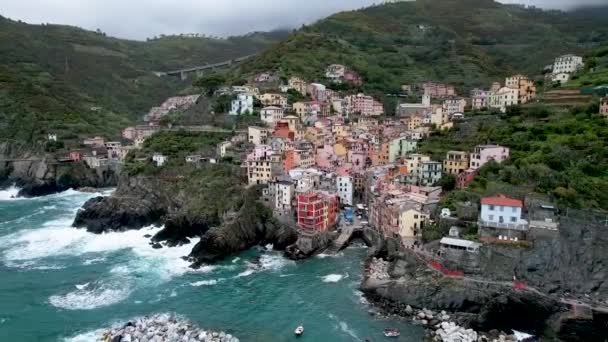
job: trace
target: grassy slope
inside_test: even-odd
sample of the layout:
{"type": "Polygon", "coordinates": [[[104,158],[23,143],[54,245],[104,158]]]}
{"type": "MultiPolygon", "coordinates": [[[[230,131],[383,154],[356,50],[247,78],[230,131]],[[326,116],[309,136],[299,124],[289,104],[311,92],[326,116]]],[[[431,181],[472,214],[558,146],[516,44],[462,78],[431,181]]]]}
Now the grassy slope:
{"type": "Polygon", "coordinates": [[[367,83],[363,89],[372,92],[396,92],[401,84],[433,79],[452,83],[463,91],[475,86],[487,87],[491,81],[499,80],[513,72],[536,74],[558,54],[569,52],[581,53],[586,48],[600,41],[608,41],[608,20],[604,17],[588,17],[581,14],[575,15],[502,5],[489,0],[419,0],[414,2],[405,2],[381,5],[357,11],[339,13],[303,29],[292,35],[285,42],[261,55],[254,61],[243,66],[241,72],[247,73],[278,68],[286,76],[296,74],[312,79],[321,79],[324,68],[331,63],[345,63],[363,75],[367,83]]]}
{"type": "Polygon", "coordinates": [[[608,45],[604,46],[594,50],[585,56],[586,64],[585,68],[573,76],[572,80],[564,86],[570,88],[591,87],[608,84],[608,45]],[[594,60],[595,66],[591,69],[589,64],[590,60],[594,60]]]}
{"type": "Polygon", "coordinates": [[[73,27],[56,25],[32,25],[13,21],[0,17],[0,137],[31,141],[39,139],[47,131],[58,132],[65,137],[86,134],[101,134],[115,136],[121,128],[138,118],[152,106],[158,104],[167,97],[175,94],[183,85],[173,78],[157,78],[151,72],[220,61],[257,52],[280,38],[282,34],[254,34],[222,40],[206,38],[167,37],[144,42],[130,41],[107,37],[101,34],[73,27]],[[91,111],[91,107],[102,107],[102,111],[91,111]]]}
{"type": "MultiPolygon", "coordinates": [[[[422,142],[420,149],[422,153],[429,153],[439,160],[444,159],[447,150],[459,150],[470,151],[476,145],[491,142],[511,147],[511,156],[508,161],[500,165],[496,164],[483,168],[480,175],[467,192],[475,196],[502,193],[518,196],[523,196],[532,192],[536,192],[550,195],[560,204],[571,207],[591,207],[608,209],[608,122],[598,114],[597,104],[593,104],[586,108],[576,108],[569,110],[559,110],[537,106],[514,108],[504,115],[498,116],[479,115],[471,117],[451,131],[437,134],[422,142]]],[[[458,197],[464,192],[457,192],[458,197]]]]}

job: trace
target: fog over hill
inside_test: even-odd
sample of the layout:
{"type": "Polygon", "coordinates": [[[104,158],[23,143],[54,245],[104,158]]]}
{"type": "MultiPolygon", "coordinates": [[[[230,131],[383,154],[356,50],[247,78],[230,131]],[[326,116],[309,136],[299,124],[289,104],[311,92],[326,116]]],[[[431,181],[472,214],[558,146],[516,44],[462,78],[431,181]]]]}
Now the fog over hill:
{"type": "MultiPolygon", "coordinates": [[[[93,30],[98,28],[112,36],[141,40],[161,34],[202,33],[221,36],[238,35],[254,31],[266,31],[281,28],[296,28],[304,24],[310,23],[339,11],[356,9],[382,2],[377,0],[310,0],[306,1],[292,0],[264,0],[260,1],[240,0],[208,1],[186,0],[147,0],[144,5],[142,1],[102,0],[93,0],[84,2],[67,0],[4,0],[1,9],[2,15],[32,23],[52,23],[73,25],[93,30]],[[129,13],[127,21],[125,15],[116,15],[129,13]]],[[[546,8],[569,9],[577,6],[606,4],[606,0],[502,0],[503,3],[520,3],[546,8]]]]}

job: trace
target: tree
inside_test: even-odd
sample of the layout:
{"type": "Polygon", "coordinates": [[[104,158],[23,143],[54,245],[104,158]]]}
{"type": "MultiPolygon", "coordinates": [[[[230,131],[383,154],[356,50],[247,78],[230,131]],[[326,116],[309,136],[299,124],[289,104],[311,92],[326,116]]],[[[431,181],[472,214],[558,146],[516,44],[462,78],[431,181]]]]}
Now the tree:
{"type": "Polygon", "coordinates": [[[455,189],[456,185],[456,179],[454,175],[448,174],[444,174],[440,180],[438,184],[442,187],[443,191],[451,191],[455,189]]]}
{"type": "Polygon", "coordinates": [[[226,80],[224,76],[220,74],[213,74],[205,76],[198,79],[194,82],[194,86],[199,87],[205,89],[208,96],[213,95],[218,88],[226,83],[226,80]]]}

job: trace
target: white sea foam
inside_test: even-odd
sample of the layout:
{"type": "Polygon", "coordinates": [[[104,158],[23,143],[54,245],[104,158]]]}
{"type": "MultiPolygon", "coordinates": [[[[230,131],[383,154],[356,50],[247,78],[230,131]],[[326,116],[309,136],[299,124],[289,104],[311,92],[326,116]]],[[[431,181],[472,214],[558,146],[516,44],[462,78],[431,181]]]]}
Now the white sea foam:
{"type": "Polygon", "coordinates": [[[321,253],[315,256],[318,258],[324,259],[327,258],[335,258],[342,257],[345,255],[341,252],[334,254],[329,254],[321,253]]]}
{"type": "Polygon", "coordinates": [[[85,260],[83,263],[83,265],[87,265],[86,266],[100,263],[105,261],[106,260],[104,257],[100,257],[98,258],[94,258],[85,260]]]}
{"type": "Polygon", "coordinates": [[[337,323],[338,324],[333,326],[337,329],[338,329],[347,334],[355,341],[361,341],[361,339],[356,335],[355,331],[350,328],[346,322],[342,321],[340,321],[340,319],[331,313],[327,315],[330,319],[337,323]]]}
{"type": "Polygon", "coordinates": [[[107,329],[97,329],[97,330],[86,332],[72,337],[66,338],[65,337],[64,342],[85,342],[98,341],[103,334],[103,333],[107,331],[107,329]]]}
{"type": "Polygon", "coordinates": [[[339,274],[330,274],[322,277],[322,281],[326,283],[336,283],[343,279],[344,277],[343,275],[339,274]]]}
{"type": "Polygon", "coordinates": [[[84,284],[78,284],[74,286],[79,290],[84,290],[90,283],[88,282],[84,284]]]}
{"type": "Polygon", "coordinates": [[[7,201],[18,200],[22,198],[17,198],[18,192],[19,194],[20,189],[13,185],[13,186],[10,187],[5,189],[0,190],[0,201],[7,201]]]}
{"type": "Polygon", "coordinates": [[[220,282],[225,280],[224,278],[220,278],[218,279],[206,280],[194,282],[190,283],[191,286],[195,287],[206,286],[210,286],[215,285],[220,282]]]}
{"type": "Polygon", "coordinates": [[[232,263],[238,263],[236,262],[240,261],[240,257],[235,257],[232,261],[232,263]]]}
{"type": "Polygon", "coordinates": [[[128,284],[118,283],[112,284],[102,284],[98,286],[91,286],[93,289],[88,290],[89,286],[61,295],[54,295],[49,298],[49,302],[56,307],[69,310],[90,310],[115,304],[127,298],[131,292],[131,288],[128,284]]]}
{"type": "Polygon", "coordinates": [[[355,331],[350,328],[346,322],[341,321],[340,323],[339,321],[340,330],[352,337],[354,341],[361,341],[361,339],[356,335],[355,331]]]}
{"type": "Polygon", "coordinates": [[[533,337],[535,336],[526,333],[514,330],[513,329],[513,333],[515,337],[516,337],[518,341],[522,341],[533,337]]]}
{"type": "Polygon", "coordinates": [[[253,269],[248,269],[242,272],[241,272],[235,276],[236,278],[245,277],[252,275],[256,271],[253,269]]]}

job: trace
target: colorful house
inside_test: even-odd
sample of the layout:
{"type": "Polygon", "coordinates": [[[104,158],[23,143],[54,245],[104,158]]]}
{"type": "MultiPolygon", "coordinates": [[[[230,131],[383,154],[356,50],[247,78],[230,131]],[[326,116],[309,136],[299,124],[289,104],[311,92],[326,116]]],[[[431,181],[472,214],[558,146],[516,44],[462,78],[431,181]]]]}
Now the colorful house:
{"type": "Polygon", "coordinates": [[[297,215],[299,228],[304,231],[313,233],[324,232],[337,224],[340,200],[338,195],[320,191],[308,193],[298,195],[298,204],[297,215]]]}

